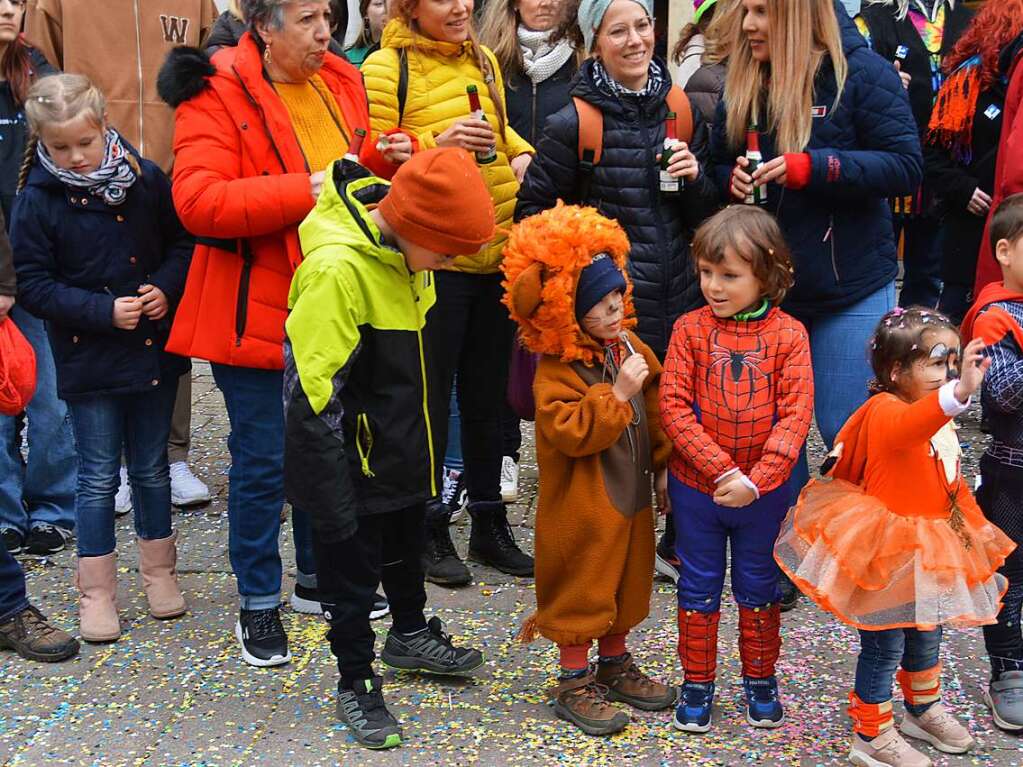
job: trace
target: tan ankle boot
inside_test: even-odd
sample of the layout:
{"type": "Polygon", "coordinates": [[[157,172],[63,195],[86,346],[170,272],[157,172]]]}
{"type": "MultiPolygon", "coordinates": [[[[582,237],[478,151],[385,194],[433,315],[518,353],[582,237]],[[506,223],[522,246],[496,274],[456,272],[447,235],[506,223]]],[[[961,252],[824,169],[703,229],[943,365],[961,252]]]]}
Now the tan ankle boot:
{"type": "Polygon", "coordinates": [[[75,582],[80,594],[79,607],[80,632],[83,640],[91,642],[109,642],[117,640],[121,634],[116,604],[116,553],[111,553],[103,556],[93,557],[79,557],[75,582]]]}
{"type": "Polygon", "coordinates": [[[610,735],[622,730],[628,725],[630,718],[628,714],[610,703],[606,699],[607,688],[597,683],[592,670],[582,677],[560,680],[557,686],[552,690],[555,714],[560,718],[573,723],[588,735],[610,735]]]}
{"type": "Polygon", "coordinates": [[[650,711],[658,711],[675,705],[678,698],[678,688],[665,685],[648,677],[638,669],[631,654],[627,654],[618,662],[600,662],[597,667],[596,682],[608,688],[607,700],[622,702],[641,710],[650,711]]]}
{"type": "Polygon", "coordinates": [[[183,615],[186,611],[185,601],[179,590],[176,569],[176,544],[177,532],[163,539],[151,540],[137,539],[140,556],[140,572],[151,615],[158,619],[168,619],[183,615]]]}

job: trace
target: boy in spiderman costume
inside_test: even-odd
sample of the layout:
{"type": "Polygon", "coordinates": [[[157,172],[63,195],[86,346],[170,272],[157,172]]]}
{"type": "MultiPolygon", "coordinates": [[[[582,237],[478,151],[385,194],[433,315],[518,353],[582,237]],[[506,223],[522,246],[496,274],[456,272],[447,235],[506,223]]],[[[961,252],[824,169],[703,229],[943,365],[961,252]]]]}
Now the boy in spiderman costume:
{"type": "Polygon", "coordinates": [[[726,571],[726,548],[731,548],[731,587],[739,607],[739,643],[748,722],[757,727],[779,727],[784,717],[774,673],[780,650],[780,596],[772,550],[783,519],[793,500],[789,479],[807,435],[812,416],[813,384],[808,337],[802,324],[777,308],[793,281],[790,254],[774,217],[757,207],[738,205],[723,210],[698,229],[692,249],[707,306],[682,316],[675,324],[661,381],[660,402],[663,429],[674,445],[669,465],[669,498],[679,535],[676,544],[681,566],[678,593],[679,654],[686,676],[674,721],[676,729],[705,733],[711,725],[721,595],[726,571]]]}

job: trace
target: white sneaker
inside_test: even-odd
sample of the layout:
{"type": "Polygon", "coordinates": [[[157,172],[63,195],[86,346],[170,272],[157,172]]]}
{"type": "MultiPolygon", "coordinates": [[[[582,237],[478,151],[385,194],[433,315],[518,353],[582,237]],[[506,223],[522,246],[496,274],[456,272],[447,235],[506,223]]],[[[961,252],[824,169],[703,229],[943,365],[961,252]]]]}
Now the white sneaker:
{"type": "Polygon", "coordinates": [[[511,503],[517,500],[519,492],[519,466],[512,456],[504,456],[502,460],[501,473],[501,487],[502,501],[506,503],[511,503]]]}
{"type": "Polygon", "coordinates": [[[196,477],[185,462],[170,463],[171,501],[174,506],[189,506],[208,502],[212,499],[208,486],[196,477]]]}
{"type": "Polygon", "coordinates": [[[126,467],[122,466],[120,469],[120,482],[118,490],[115,496],[114,508],[115,516],[120,517],[132,511],[133,505],[130,487],[126,467]]]}

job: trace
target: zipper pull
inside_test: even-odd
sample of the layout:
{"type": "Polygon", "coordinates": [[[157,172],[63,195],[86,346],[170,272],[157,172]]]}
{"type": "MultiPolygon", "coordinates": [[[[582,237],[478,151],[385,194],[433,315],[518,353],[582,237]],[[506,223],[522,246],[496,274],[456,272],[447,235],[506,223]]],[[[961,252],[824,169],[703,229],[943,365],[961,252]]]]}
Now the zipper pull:
{"type": "Polygon", "coordinates": [[[833,228],[830,224],[821,242],[828,242],[832,235],[833,228]]]}

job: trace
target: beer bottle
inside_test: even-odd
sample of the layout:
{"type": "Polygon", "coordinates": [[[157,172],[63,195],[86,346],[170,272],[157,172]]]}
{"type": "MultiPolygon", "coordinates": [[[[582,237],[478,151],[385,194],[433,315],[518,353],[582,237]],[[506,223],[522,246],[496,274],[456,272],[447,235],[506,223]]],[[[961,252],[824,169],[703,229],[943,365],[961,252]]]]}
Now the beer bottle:
{"type": "Polygon", "coordinates": [[[362,128],[356,128],[351,142],[348,149],[343,158],[345,160],[357,163],[360,162],[359,158],[363,143],[367,135],[367,131],[362,128]]]}
{"type": "MultiPolygon", "coordinates": [[[[763,160],[759,145],[759,133],[757,127],[754,123],[747,129],[747,146],[745,157],[748,163],[745,172],[751,175],[762,165],[763,160]]],[[[766,188],[762,186],[754,186],[751,192],[746,196],[745,203],[752,205],[764,205],[766,201],[766,188]]]]}
{"type": "Polygon", "coordinates": [[[679,194],[683,185],[681,178],[674,177],[667,171],[678,140],[676,133],[676,112],[668,112],[665,119],[665,135],[661,155],[659,176],[661,193],[669,195],[679,194]]]}
{"type": "MultiPolygon", "coordinates": [[[[468,84],[466,90],[470,107],[470,112],[473,118],[484,122],[488,122],[486,116],[481,104],[476,86],[473,84],[468,84]]],[[[489,150],[475,153],[476,159],[478,164],[483,165],[491,163],[497,159],[496,146],[492,145],[489,150]]]]}

